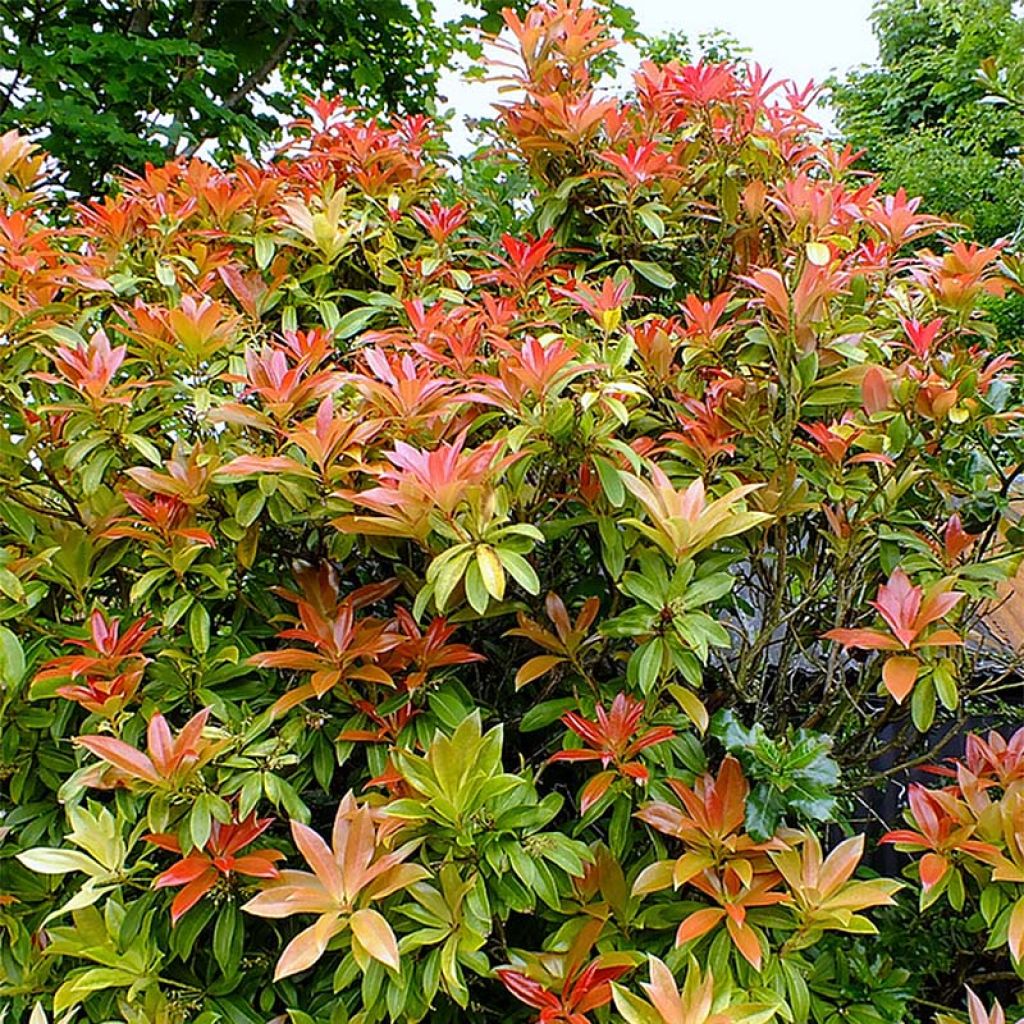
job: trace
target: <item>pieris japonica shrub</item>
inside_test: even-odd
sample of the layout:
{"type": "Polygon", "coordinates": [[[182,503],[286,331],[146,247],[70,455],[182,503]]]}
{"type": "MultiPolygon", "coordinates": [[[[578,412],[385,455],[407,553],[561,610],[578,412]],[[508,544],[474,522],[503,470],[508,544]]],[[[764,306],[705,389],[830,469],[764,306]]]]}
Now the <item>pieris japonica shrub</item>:
{"type": "MultiPolygon", "coordinates": [[[[959,954],[983,976],[1012,977],[1024,951],[1022,739],[974,739],[954,769],[941,758],[970,715],[1009,725],[1016,662],[984,632],[986,612],[1022,556],[1014,508],[1023,456],[1017,338],[1001,338],[979,310],[1019,281],[1010,253],[943,239],[946,226],[905,195],[887,196],[821,136],[806,110],[812,96],[751,66],[643,64],[626,98],[603,90],[594,71],[614,42],[594,10],[562,0],[507,18],[493,68],[515,88],[498,112],[493,150],[454,180],[435,127],[422,118],[370,121],[338,100],[314,101],[269,162],[220,168],[192,158],[123,178],[112,195],[62,208],[47,201],[44,155],[13,133],[0,139],[0,701],[0,923],[0,1020],[323,1024],[485,1020],[649,1024],[924,1020],[935,995],[878,920],[921,903],[924,926],[945,903],[978,926],[959,954]],[[865,834],[864,793],[930,758],[951,780],[914,783],[907,818],[865,834]],[[865,865],[881,837],[901,852],[910,885],[865,865]],[[528,181],[526,200],[502,209],[502,182],[528,181]]],[[[971,994],[975,1024],[1003,1016],[971,994]]]]}

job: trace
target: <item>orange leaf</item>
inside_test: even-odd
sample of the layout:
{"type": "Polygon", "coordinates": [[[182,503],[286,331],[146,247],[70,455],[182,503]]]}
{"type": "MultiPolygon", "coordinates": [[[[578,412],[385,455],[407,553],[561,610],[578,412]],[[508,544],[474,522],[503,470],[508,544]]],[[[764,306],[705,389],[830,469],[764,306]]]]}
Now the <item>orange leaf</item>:
{"type": "Polygon", "coordinates": [[[291,830],[296,846],[330,896],[336,899],[342,899],[344,894],[344,882],[340,867],[331,850],[321,836],[308,826],[296,821],[291,821],[291,830]]]}
{"type": "Polygon", "coordinates": [[[275,969],[274,978],[275,982],[306,969],[316,963],[326,950],[331,939],[341,928],[340,914],[323,914],[313,925],[299,933],[287,946],[279,959],[275,969]]]}
{"type": "Polygon", "coordinates": [[[822,866],[818,887],[826,894],[831,894],[836,891],[851,877],[863,854],[864,846],[864,835],[857,835],[839,843],[829,855],[822,866]]]}
{"type": "Polygon", "coordinates": [[[721,920],[725,914],[724,910],[716,908],[705,908],[690,915],[680,924],[676,936],[676,945],[678,946],[704,935],[715,927],[721,920]]]}
{"type": "Polygon", "coordinates": [[[550,655],[540,655],[532,658],[519,668],[515,680],[515,686],[517,690],[545,674],[557,665],[564,662],[566,658],[550,655]]]}
{"type": "Polygon", "coordinates": [[[730,917],[726,921],[726,926],[730,936],[739,951],[744,957],[756,970],[760,970],[762,959],[762,950],[756,934],[750,926],[744,923],[739,923],[730,917]]]}
{"type": "Polygon", "coordinates": [[[1010,916],[1007,938],[1009,949],[1015,962],[1019,962],[1024,956],[1024,898],[1020,898],[1015,905],[1010,916]]]}
{"type": "Polygon", "coordinates": [[[266,473],[295,473],[308,476],[314,476],[313,472],[291,458],[277,456],[263,457],[251,455],[237,457],[231,462],[217,470],[219,476],[245,476],[266,473]]]}
{"type": "Polygon", "coordinates": [[[949,867],[947,859],[938,853],[929,852],[923,856],[919,866],[921,883],[925,889],[929,889],[939,882],[945,875],[949,867]]]}
{"type": "Polygon", "coordinates": [[[604,796],[615,778],[615,773],[611,771],[603,771],[592,777],[585,786],[581,794],[580,805],[581,814],[585,814],[592,806],[604,796]]]}
{"type": "Polygon", "coordinates": [[[883,667],[883,679],[885,687],[897,702],[901,703],[912,690],[921,666],[917,658],[910,656],[894,656],[887,659],[883,667]]]}
{"type": "Polygon", "coordinates": [[[951,629],[943,628],[938,629],[925,639],[917,642],[916,646],[922,647],[930,646],[962,645],[964,641],[960,635],[951,629]]]}
{"type": "Polygon", "coordinates": [[[375,665],[365,665],[350,669],[347,675],[349,679],[357,679],[363,681],[377,683],[381,685],[391,686],[395,685],[393,677],[383,669],[375,665]]]}
{"type": "Polygon", "coordinates": [[[139,751],[123,742],[112,737],[90,736],[80,736],[75,739],[76,743],[121,770],[134,777],[155,785],[160,785],[163,780],[150,759],[139,751]]]}
{"type": "Polygon", "coordinates": [[[371,909],[362,909],[353,914],[349,921],[354,937],[370,956],[395,970],[399,970],[399,951],[394,934],[390,926],[380,913],[371,909]]]}
{"type": "Polygon", "coordinates": [[[889,406],[891,399],[891,391],[890,386],[882,370],[877,366],[869,366],[862,382],[862,402],[869,415],[884,411],[889,406]]]}

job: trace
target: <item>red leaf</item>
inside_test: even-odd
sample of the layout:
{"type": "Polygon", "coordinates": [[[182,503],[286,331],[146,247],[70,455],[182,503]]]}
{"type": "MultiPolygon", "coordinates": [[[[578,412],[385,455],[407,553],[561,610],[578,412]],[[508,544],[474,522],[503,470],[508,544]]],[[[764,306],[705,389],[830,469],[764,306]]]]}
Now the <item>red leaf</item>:
{"type": "Polygon", "coordinates": [[[179,892],[172,903],[171,910],[172,924],[176,924],[180,918],[204,896],[216,884],[218,873],[212,867],[208,871],[186,886],[179,892]]]}
{"type": "Polygon", "coordinates": [[[548,759],[551,761],[567,761],[571,762],[601,760],[604,756],[601,751],[589,749],[570,749],[556,752],[548,759]]]}
{"type": "Polygon", "coordinates": [[[514,970],[507,968],[497,968],[496,974],[509,991],[521,1001],[530,1006],[539,1009],[551,1008],[556,1009],[560,1008],[560,1001],[537,982],[514,970]]]}
{"type": "Polygon", "coordinates": [[[185,885],[192,882],[209,870],[215,870],[208,856],[198,853],[194,853],[181,860],[155,878],[153,884],[153,888],[161,888],[185,885]]]}

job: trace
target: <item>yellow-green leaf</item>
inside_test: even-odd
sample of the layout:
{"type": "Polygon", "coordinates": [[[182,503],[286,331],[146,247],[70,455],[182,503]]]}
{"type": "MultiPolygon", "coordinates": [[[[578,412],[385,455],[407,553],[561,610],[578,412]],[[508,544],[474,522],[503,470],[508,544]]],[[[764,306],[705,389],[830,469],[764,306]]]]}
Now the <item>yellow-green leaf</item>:
{"type": "Polygon", "coordinates": [[[484,585],[490,595],[500,601],[504,598],[506,580],[505,572],[500,559],[491,546],[487,545],[481,545],[476,548],[476,559],[484,585]]]}

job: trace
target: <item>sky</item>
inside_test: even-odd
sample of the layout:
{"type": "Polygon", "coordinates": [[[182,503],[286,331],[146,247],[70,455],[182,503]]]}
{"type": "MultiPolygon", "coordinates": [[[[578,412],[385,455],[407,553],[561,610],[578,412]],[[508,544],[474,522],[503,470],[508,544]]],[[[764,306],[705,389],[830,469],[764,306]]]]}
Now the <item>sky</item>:
{"type": "MultiPolygon", "coordinates": [[[[868,20],[873,0],[654,0],[626,0],[635,11],[641,32],[651,36],[679,29],[692,38],[716,28],[725,30],[751,51],[750,57],[778,75],[801,83],[822,81],[832,73],[873,61],[877,51],[868,20]]],[[[458,72],[451,72],[442,79],[441,91],[457,114],[449,142],[458,153],[467,151],[469,136],[462,123],[463,118],[490,115],[490,105],[498,96],[488,84],[463,82],[458,72]]],[[[438,14],[446,19],[466,12],[460,0],[437,0],[438,14]]],[[[635,56],[626,52],[627,64],[635,64],[635,56]]]]}

